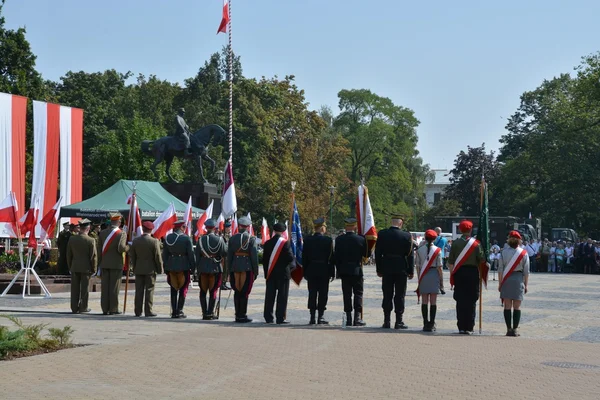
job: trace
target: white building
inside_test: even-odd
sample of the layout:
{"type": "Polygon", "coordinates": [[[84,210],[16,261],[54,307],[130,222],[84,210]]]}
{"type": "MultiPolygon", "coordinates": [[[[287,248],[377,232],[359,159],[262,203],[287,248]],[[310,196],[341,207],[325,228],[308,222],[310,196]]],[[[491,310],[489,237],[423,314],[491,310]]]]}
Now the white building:
{"type": "Polygon", "coordinates": [[[442,194],[446,187],[450,186],[449,175],[449,170],[445,169],[434,169],[431,171],[435,174],[435,178],[431,181],[427,182],[425,186],[425,195],[427,204],[431,207],[435,204],[440,201],[442,194]]]}

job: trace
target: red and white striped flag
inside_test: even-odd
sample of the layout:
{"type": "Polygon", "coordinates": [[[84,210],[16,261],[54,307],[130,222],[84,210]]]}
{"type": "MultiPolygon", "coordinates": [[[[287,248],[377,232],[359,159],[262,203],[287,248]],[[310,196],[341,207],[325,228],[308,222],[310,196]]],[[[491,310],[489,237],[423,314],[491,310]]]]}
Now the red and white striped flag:
{"type": "Polygon", "coordinates": [[[36,198],[35,205],[33,209],[28,210],[28,213],[30,216],[28,221],[27,218],[25,222],[30,223],[28,245],[29,248],[37,249],[37,241],[35,232],[35,228],[38,224],[39,212],[39,200],[40,199],[36,198]]]}
{"type": "Polygon", "coordinates": [[[222,213],[220,213],[218,218],[217,221],[219,231],[222,232],[224,231],[224,226],[225,220],[222,213]]]}
{"type": "Polygon", "coordinates": [[[189,236],[191,237],[192,235],[192,198],[191,196],[189,197],[184,217],[185,224],[184,227],[184,233],[189,236]]]}
{"type": "Polygon", "coordinates": [[[232,236],[238,233],[238,225],[237,216],[235,213],[231,220],[231,236],[232,236]]]}
{"type": "Polygon", "coordinates": [[[61,202],[63,201],[61,197],[56,204],[47,212],[41,220],[39,224],[41,228],[40,241],[43,243],[46,239],[50,239],[53,236],[57,222],[60,211],[61,202]]]}
{"type": "Polygon", "coordinates": [[[227,217],[231,216],[236,213],[237,209],[237,202],[234,182],[231,164],[232,163],[228,162],[225,169],[224,174],[223,192],[222,199],[222,211],[224,216],[227,217]]]}
{"type": "MultiPolygon", "coordinates": [[[[254,231],[252,222],[248,228],[248,233],[252,236],[254,236],[254,231]]],[[[246,217],[252,221],[251,217],[251,213],[249,211],[246,217]]]]}
{"type": "Polygon", "coordinates": [[[167,209],[154,221],[154,228],[152,232],[153,236],[157,239],[162,239],[168,232],[172,230],[174,225],[177,220],[176,210],[172,202],[167,209]]]}
{"type": "Polygon", "coordinates": [[[211,202],[202,215],[197,221],[196,228],[195,237],[196,241],[202,235],[206,234],[207,231],[204,225],[206,221],[212,217],[213,210],[214,200],[211,200],[211,202]]]}
{"type": "Polygon", "coordinates": [[[222,33],[227,33],[227,29],[230,19],[229,8],[229,4],[228,0],[223,0],[223,4],[222,19],[218,29],[217,34],[222,33]]]}
{"type": "Polygon", "coordinates": [[[140,211],[138,205],[137,199],[137,195],[130,194],[127,199],[126,203],[131,206],[129,211],[133,210],[133,219],[130,215],[129,219],[131,226],[129,230],[131,233],[131,240],[142,235],[143,234],[142,227],[142,221],[140,211]],[[131,204],[133,200],[133,205],[131,204]]]}
{"type": "Polygon", "coordinates": [[[263,216],[261,231],[262,244],[264,245],[269,239],[270,241],[270,234],[268,225],[266,220],[263,216]]]}
{"type": "Polygon", "coordinates": [[[369,252],[371,252],[377,240],[377,232],[374,219],[367,188],[363,185],[360,185],[358,189],[358,193],[356,205],[356,210],[358,230],[358,234],[365,236],[369,248],[369,252]]]}
{"type": "Polygon", "coordinates": [[[35,216],[35,212],[38,203],[36,199],[36,194],[33,194],[31,200],[30,207],[27,212],[23,215],[19,221],[20,229],[22,237],[24,237],[30,232],[34,230],[36,223],[34,222],[35,216]]]}
{"type": "Polygon", "coordinates": [[[15,196],[13,192],[10,192],[8,196],[0,203],[0,223],[4,225],[4,231],[12,238],[18,238],[18,233],[17,224],[19,223],[17,215],[18,215],[18,206],[16,202],[15,196]]]}

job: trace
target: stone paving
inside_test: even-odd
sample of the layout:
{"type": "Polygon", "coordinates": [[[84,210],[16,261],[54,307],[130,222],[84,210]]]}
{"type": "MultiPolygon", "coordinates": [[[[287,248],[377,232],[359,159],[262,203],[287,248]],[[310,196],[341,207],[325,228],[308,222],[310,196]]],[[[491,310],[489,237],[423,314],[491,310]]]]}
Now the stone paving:
{"type": "Polygon", "coordinates": [[[470,337],[456,335],[454,304],[450,290],[438,299],[438,331],[433,334],[420,332],[421,319],[415,291],[416,279],[409,283],[405,320],[411,329],[407,331],[384,331],[379,328],[382,322],[380,281],[372,267],[366,267],[364,315],[367,328],[340,327],[343,308],[340,281],[332,282],[327,314],[332,326],[308,327],[307,292],[305,282],[298,288],[292,282],[288,313],[291,326],[270,326],[262,324],[262,311],[265,285],[262,276],[255,283],[248,311],[254,323],[242,326],[233,323],[233,299],[224,310],[228,292],[222,292],[221,321],[201,321],[197,286],[190,289],[185,310],[189,317],[186,321],[169,319],[169,292],[164,276],[159,277],[155,298],[156,319],[133,317],[133,291],[129,291],[127,315],[120,316],[101,316],[97,292],[90,296],[91,315],[70,315],[68,294],[55,294],[52,299],[23,299],[13,296],[0,299],[0,312],[20,316],[26,323],[41,322],[59,327],[70,325],[75,329],[74,342],[91,345],[60,352],[0,363],[1,398],[103,399],[122,398],[194,398],[218,396],[247,399],[344,398],[369,399],[390,398],[523,399],[598,399],[600,391],[600,276],[561,274],[535,274],[530,277],[529,292],[524,303],[520,338],[504,338],[505,330],[496,282],[490,280],[489,290],[484,291],[483,334],[470,337]]]}

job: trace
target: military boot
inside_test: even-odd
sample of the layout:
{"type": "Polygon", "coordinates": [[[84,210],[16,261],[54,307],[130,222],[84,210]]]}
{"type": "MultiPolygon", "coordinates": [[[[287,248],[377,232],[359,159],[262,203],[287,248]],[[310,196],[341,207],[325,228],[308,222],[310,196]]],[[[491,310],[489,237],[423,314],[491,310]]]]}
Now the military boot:
{"type": "Polygon", "coordinates": [[[204,296],[201,292],[200,297],[200,301],[202,312],[202,319],[205,320],[210,319],[208,318],[209,312],[207,308],[207,303],[205,295],[204,296]]]}
{"type": "Polygon", "coordinates": [[[324,311],[319,311],[318,318],[318,324],[327,325],[330,323],[328,321],[324,319],[324,311]]]}
{"type": "Polygon", "coordinates": [[[357,311],[355,311],[354,316],[354,323],[353,321],[354,326],[366,326],[366,324],[361,318],[361,313],[357,311]]]}
{"type": "Polygon", "coordinates": [[[183,310],[185,302],[185,297],[182,293],[179,297],[177,307],[178,318],[186,318],[188,317],[184,314],[183,310]]]}
{"type": "Polygon", "coordinates": [[[384,312],[384,322],[382,326],[382,328],[386,329],[390,329],[391,327],[391,312],[386,312],[388,311],[384,312]]]}
{"type": "Polygon", "coordinates": [[[310,310],[310,318],[309,325],[315,325],[316,323],[315,314],[315,310],[310,310]]]}
{"type": "Polygon", "coordinates": [[[408,329],[408,328],[404,323],[402,319],[402,315],[400,314],[396,314],[396,320],[395,324],[394,329],[408,329]]]}
{"type": "Polygon", "coordinates": [[[214,313],[216,300],[211,296],[209,297],[208,306],[208,312],[207,319],[214,320],[212,319],[216,319],[216,317],[214,313]]]}
{"type": "Polygon", "coordinates": [[[346,312],[346,326],[353,326],[352,317],[352,313],[350,312],[346,312]]]}
{"type": "Polygon", "coordinates": [[[177,292],[172,292],[171,295],[171,305],[172,311],[171,318],[178,318],[177,299],[177,292]]]}

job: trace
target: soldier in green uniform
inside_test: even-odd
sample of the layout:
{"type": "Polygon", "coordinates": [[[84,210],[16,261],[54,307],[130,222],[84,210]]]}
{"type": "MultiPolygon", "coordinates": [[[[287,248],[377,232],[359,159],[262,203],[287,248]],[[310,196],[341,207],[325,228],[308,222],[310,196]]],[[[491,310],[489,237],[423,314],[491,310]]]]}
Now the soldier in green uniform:
{"type": "Polygon", "coordinates": [[[71,237],[68,242],[66,253],[66,259],[71,276],[71,307],[72,313],[87,313],[91,311],[88,307],[89,289],[90,276],[95,273],[97,265],[97,259],[96,242],[86,234],[89,232],[89,220],[85,219],[79,222],[82,234],[71,237]]]}
{"type": "Polygon", "coordinates": [[[217,236],[214,232],[217,223],[215,219],[210,219],[205,222],[207,233],[200,238],[196,247],[196,260],[197,272],[200,276],[199,280],[200,292],[200,303],[202,308],[203,320],[210,320],[217,319],[214,313],[217,296],[222,283],[223,268],[222,267],[222,261],[227,254],[227,245],[222,237],[217,236]],[[207,305],[207,292],[209,296],[207,305]]]}
{"type": "Polygon", "coordinates": [[[456,301],[457,323],[460,334],[472,334],[475,323],[475,319],[476,303],[479,297],[479,266],[486,261],[482,247],[476,239],[471,236],[473,226],[472,222],[464,220],[459,225],[459,229],[462,234],[461,237],[453,241],[448,260],[448,267],[451,271],[450,282],[451,286],[454,286],[454,292],[453,296],[456,301]]]}
{"type": "Polygon", "coordinates": [[[88,235],[94,239],[97,243],[99,241],[100,225],[101,224],[96,223],[92,223],[91,226],[91,228],[88,235]]]}
{"type": "Polygon", "coordinates": [[[172,318],[186,318],[183,309],[190,281],[190,274],[195,265],[195,260],[192,239],[184,233],[184,229],[185,221],[180,220],[175,223],[173,232],[165,237],[165,245],[163,249],[163,260],[165,272],[167,273],[167,281],[171,287],[171,296],[172,318]]]}
{"type": "Polygon", "coordinates": [[[59,253],[58,264],[58,273],[62,275],[68,275],[69,269],[67,262],[67,247],[69,239],[72,235],[69,222],[65,222],[63,225],[63,229],[60,233],[57,240],[57,245],[59,253]]]}
{"type": "Polygon", "coordinates": [[[137,317],[141,316],[143,307],[145,317],[154,317],[157,315],[152,312],[153,298],[155,283],[157,274],[161,274],[163,269],[163,263],[159,241],[151,236],[151,233],[154,228],[154,224],[149,221],[144,221],[142,225],[143,234],[133,240],[129,251],[131,264],[135,275],[135,314],[137,317]]]}
{"type": "Polygon", "coordinates": [[[235,322],[242,323],[248,323],[253,321],[247,317],[247,312],[248,298],[254,282],[258,276],[258,254],[256,246],[256,238],[248,233],[247,230],[252,221],[247,217],[241,217],[239,220],[239,232],[231,238],[228,244],[227,263],[228,270],[230,273],[230,280],[234,293],[235,316],[236,316],[235,322]]]}
{"type": "Polygon", "coordinates": [[[120,227],[122,214],[113,212],[110,216],[110,227],[100,232],[98,244],[99,273],[101,277],[101,307],[104,315],[120,314],[118,298],[120,290],[123,273],[124,259],[124,254],[128,249],[126,241],[126,233],[120,227]]]}

